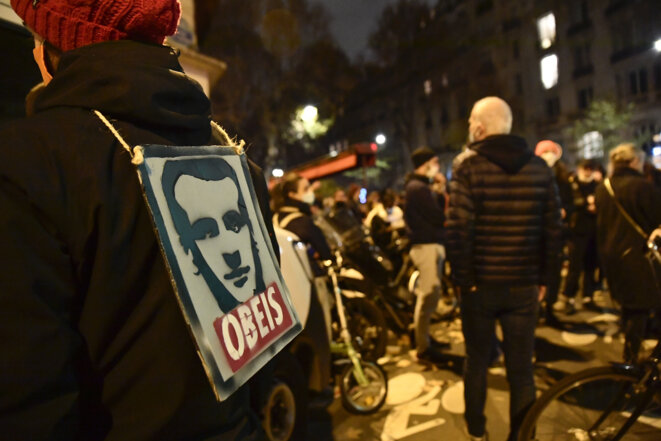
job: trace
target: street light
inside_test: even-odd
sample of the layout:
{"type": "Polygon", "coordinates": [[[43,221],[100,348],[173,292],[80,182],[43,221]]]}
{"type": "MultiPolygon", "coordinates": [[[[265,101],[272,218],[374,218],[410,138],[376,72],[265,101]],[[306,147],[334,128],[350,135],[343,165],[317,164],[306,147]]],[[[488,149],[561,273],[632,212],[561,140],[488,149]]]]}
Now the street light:
{"type": "Polygon", "coordinates": [[[279,168],[276,168],[272,170],[272,176],[278,178],[282,177],[284,175],[284,171],[283,170],[279,168]]]}
{"type": "Polygon", "coordinates": [[[660,38],[655,41],[654,46],[656,50],[656,51],[661,52],[661,38],[660,38]]]}
{"type": "Polygon", "coordinates": [[[301,114],[301,120],[305,123],[312,123],[316,121],[318,114],[318,110],[315,106],[311,105],[306,105],[308,106],[305,106],[301,114]]]}
{"type": "Polygon", "coordinates": [[[387,139],[385,135],[381,133],[379,133],[375,138],[375,142],[380,145],[386,144],[385,143],[387,139]]]}

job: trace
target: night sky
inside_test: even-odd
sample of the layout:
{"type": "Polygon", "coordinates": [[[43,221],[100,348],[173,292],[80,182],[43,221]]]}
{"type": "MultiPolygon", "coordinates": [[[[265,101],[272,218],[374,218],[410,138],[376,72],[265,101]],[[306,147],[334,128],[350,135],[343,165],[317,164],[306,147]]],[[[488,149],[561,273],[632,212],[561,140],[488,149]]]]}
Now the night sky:
{"type": "MultiPolygon", "coordinates": [[[[367,43],[368,35],[376,28],[377,22],[382,10],[387,4],[396,2],[396,0],[310,0],[310,2],[323,4],[330,13],[332,17],[331,30],[340,46],[345,50],[349,57],[353,59],[363,50],[367,56],[367,43]]],[[[434,4],[435,0],[426,0],[430,4],[434,4]]]]}

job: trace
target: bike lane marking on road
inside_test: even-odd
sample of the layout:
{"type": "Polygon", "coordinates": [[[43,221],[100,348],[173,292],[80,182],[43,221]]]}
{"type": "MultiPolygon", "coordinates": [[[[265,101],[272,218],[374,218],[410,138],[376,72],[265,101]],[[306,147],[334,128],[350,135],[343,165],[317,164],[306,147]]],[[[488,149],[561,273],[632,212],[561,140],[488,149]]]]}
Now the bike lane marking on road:
{"type": "Polygon", "coordinates": [[[446,420],[439,417],[413,426],[409,426],[409,420],[411,415],[420,415],[429,416],[436,415],[440,408],[441,400],[435,397],[441,392],[441,386],[434,386],[424,395],[412,401],[396,406],[391,410],[386,418],[383,430],[381,436],[381,441],[396,441],[445,424],[446,420]]]}

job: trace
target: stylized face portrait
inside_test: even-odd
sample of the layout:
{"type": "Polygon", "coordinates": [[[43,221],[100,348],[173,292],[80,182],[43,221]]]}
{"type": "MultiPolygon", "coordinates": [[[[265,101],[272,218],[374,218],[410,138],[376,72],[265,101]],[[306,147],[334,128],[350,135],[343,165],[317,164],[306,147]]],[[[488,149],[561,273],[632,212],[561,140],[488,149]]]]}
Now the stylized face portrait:
{"type": "Polygon", "coordinates": [[[189,176],[182,176],[175,185],[175,198],[186,212],[188,216],[193,238],[203,257],[213,273],[220,278],[238,301],[243,302],[249,299],[255,292],[256,286],[254,260],[251,245],[251,235],[248,225],[249,221],[241,215],[238,204],[238,190],[231,179],[227,178],[217,181],[207,181],[189,176]],[[210,196],[204,200],[195,196],[201,194],[210,196]]]}
{"type": "Polygon", "coordinates": [[[223,159],[215,158],[169,161],[165,164],[162,180],[164,191],[177,233],[186,253],[190,253],[200,276],[204,278],[223,312],[227,312],[265,289],[258,253],[253,235],[253,229],[234,171],[223,159]]]}

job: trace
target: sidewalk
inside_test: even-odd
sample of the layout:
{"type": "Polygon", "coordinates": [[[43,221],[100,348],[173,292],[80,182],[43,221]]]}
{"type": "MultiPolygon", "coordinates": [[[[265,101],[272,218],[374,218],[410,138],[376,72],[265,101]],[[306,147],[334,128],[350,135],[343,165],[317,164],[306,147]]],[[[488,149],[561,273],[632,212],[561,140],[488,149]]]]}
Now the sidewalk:
{"type": "MultiPolygon", "coordinates": [[[[462,368],[464,356],[464,347],[460,320],[438,323],[431,328],[435,337],[450,340],[453,344],[448,352],[449,364],[441,368],[417,363],[414,352],[408,347],[406,339],[391,342],[387,355],[381,361],[389,376],[389,392],[387,402],[378,413],[368,416],[351,415],[343,409],[338,398],[326,409],[313,411],[309,431],[315,441],[346,440],[412,441],[465,440],[462,368]]],[[[569,317],[559,314],[559,318],[567,325],[561,330],[542,325],[536,330],[536,352],[535,377],[538,390],[542,391],[562,376],[586,368],[620,360],[623,343],[617,333],[617,316],[599,311],[581,310],[569,317]]],[[[508,387],[503,366],[490,368],[486,408],[487,426],[492,441],[503,440],[507,438],[509,421],[509,400],[508,387]]]]}

